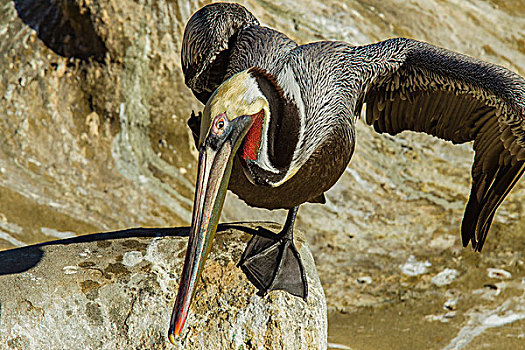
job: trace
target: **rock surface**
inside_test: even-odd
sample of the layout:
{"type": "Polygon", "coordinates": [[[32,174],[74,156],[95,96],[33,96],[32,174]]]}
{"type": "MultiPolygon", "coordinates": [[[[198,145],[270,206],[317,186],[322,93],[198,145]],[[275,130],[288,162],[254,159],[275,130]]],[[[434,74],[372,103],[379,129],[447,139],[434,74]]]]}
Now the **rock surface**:
{"type": "MultiPolygon", "coordinates": [[[[176,236],[187,234],[187,228],[173,229],[137,229],[92,235],[0,252],[0,349],[174,349],[167,339],[167,330],[188,239],[176,236]]],[[[236,265],[249,237],[245,232],[256,227],[236,224],[234,228],[223,228],[217,235],[187,320],[187,325],[176,348],[187,349],[326,349],[327,334],[326,303],[312,257],[301,234],[296,241],[306,267],[310,293],[307,302],[279,290],[262,297],[255,295],[256,291],[236,265]]],[[[269,223],[268,228],[279,228],[269,223]]]]}
{"type": "MultiPolygon", "coordinates": [[[[192,111],[203,108],[184,84],[180,65],[181,36],[188,17],[209,0],[0,0],[0,135],[0,250],[88,233],[140,226],[166,226],[189,225],[197,162],[186,120],[192,111]],[[43,16],[47,13],[61,14],[61,18],[43,16]]],[[[463,341],[463,348],[523,348],[525,323],[524,279],[525,275],[525,180],[518,184],[499,209],[481,255],[460,247],[459,227],[470,188],[471,144],[455,146],[423,134],[403,133],[394,137],[378,134],[360,121],[357,126],[357,148],[352,160],[339,182],[327,194],[328,205],[301,205],[296,225],[307,235],[327,297],[332,341],[357,349],[441,349],[463,341]],[[451,284],[441,286],[433,282],[445,270],[455,270],[451,284]],[[490,267],[509,271],[512,277],[499,281],[486,273],[490,267]],[[413,277],[402,272],[424,266],[423,273],[413,277]],[[507,316],[489,328],[485,327],[496,315],[507,316]]],[[[319,40],[342,40],[359,45],[398,36],[412,37],[499,64],[525,76],[525,1],[496,0],[471,1],[457,0],[311,0],[291,1],[239,0],[263,22],[302,43],[319,40]]],[[[221,220],[270,220],[283,223],[287,213],[250,208],[233,195],[227,196],[221,220]]]]}

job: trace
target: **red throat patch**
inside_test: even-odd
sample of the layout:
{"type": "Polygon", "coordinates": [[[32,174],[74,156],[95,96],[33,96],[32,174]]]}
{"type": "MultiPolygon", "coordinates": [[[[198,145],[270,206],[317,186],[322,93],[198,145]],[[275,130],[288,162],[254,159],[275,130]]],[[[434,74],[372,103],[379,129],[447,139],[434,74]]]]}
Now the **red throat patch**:
{"type": "Polygon", "coordinates": [[[257,160],[258,152],[260,147],[264,117],[264,110],[261,110],[260,112],[254,115],[254,121],[252,125],[248,131],[245,137],[242,145],[240,154],[242,159],[247,160],[257,160]]]}

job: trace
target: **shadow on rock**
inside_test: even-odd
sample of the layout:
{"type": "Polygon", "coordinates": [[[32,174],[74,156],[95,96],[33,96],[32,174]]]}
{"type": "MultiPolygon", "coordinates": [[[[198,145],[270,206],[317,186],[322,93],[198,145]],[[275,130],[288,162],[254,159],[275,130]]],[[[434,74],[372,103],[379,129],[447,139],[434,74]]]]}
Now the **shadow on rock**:
{"type": "Polygon", "coordinates": [[[73,1],[69,0],[14,0],[16,10],[22,21],[35,30],[39,38],[52,50],[58,54],[67,57],[71,57],[85,59],[93,58],[99,61],[103,60],[107,49],[103,41],[96,32],[90,17],[91,14],[88,8],[81,7],[73,1]]]}
{"type": "Polygon", "coordinates": [[[39,263],[45,253],[37,246],[27,246],[29,247],[18,248],[0,252],[0,275],[5,275],[18,273],[26,271],[35,266],[39,263]]]}
{"type": "Polygon", "coordinates": [[[40,247],[51,245],[64,245],[78,243],[139,237],[154,237],[177,236],[181,237],[188,236],[189,232],[189,227],[178,227],[176,228],[135,228],[118,231],[91,234],[65,239],[47,242],[39,244],[0,252],[0,276],[5,275],[18,273],[26,271],[32,268],[38,264],[44,256],[44,252],[40,247]]]}

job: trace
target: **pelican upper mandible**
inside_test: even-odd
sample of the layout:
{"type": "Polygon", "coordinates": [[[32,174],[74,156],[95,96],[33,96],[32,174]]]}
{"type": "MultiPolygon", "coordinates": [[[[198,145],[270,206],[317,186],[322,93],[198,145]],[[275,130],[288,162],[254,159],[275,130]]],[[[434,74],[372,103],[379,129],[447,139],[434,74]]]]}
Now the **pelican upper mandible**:
{"type": "Polygon", "coordinates": [[[379,132],[394,135],[405,130],[424,132],[455,143],[473,142],[475,154],[472,170],[472,187],[461,227],[463,246],[470,244],[477,251],[481,250],[497,208],[523,174],[525,157],[525,79],[502,67],[412,39],[398,38],[363,46],[353,46],[345,42],[325,41],[299,45],[278,31],[262,26],[250,12],[239,4],[215,3],[202,8],[191,17],[186,27],[182,47],[182,65],[187,85],[205,106],[202,115],[190,118],[189,124],[194,133],[199,154],[198,173],[189,242],[169,332],[170,340],[179,335],[186,319],[192,297],[215,233],[227,189],[231,190],[251,206],[273,209],[282,208],[290,210],[281,233],[274,235],[254,235],[241,259],[240,266],[261,293],[276,289],[283,289],[303,298],[307,298],[307,285],[300,257],[293,243],[293,226],[298,207],[306,201],[324,203],[324,192],[331,188],[343,173],[353,153],[355,142],[355,125],[362,108],[366,104],[366,122],[379,132]]]}

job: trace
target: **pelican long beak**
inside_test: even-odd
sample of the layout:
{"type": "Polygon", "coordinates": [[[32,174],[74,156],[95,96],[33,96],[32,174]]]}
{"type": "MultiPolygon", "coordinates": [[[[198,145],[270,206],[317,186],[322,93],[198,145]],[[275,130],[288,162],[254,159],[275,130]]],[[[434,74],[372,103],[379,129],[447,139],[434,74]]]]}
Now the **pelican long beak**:
{"type": "Polygon", "coordinates": [[[252,116],[241,116],[228,123],[228,129],[220,136],[210,133],[200,148],[199,152],[198,173],[189,241],[175,305],[173,311],[169,331],[169,340],[174,343],[175,337],[179,336],[186,320],[192,298],[195,292],[195,288],[203,268],[213,240],[222,208],[230,177],[234,156],[243,139],[253,122],[252,116]]]}

